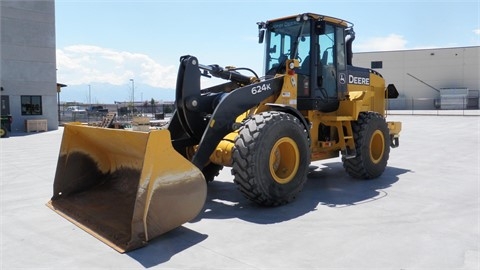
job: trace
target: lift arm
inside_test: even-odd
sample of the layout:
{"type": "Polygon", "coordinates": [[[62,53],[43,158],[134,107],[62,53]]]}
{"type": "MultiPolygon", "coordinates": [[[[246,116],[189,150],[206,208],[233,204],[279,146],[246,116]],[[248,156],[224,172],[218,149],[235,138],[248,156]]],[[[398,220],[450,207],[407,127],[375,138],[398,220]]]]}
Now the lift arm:
{"type": "MultiPolygon", "coordinates": [[[[198,144],[198,148],[193,158],[192,163],[201,169],[207,164],[211,155],[223,137],[234,130],[233,125],[240,114],[259,104],[267,98],[280,92],[283,84],[282,76],[242,86],[251,80],[250,78],[237,72],[215,66],[201,66],[195,56],[183,56],[181,60],[177,81],[176,98],[177,109],[172,119],[169,129],[172,134],[172,142],[177,151],[181,152],[183,147],[198,144]],[[206,70],[214,76],[229,79],[239,84],[238,88],[212,93],[201,94],[200,83],[200,76],[205,75],[200,69],[206,70]]],[[[231,88],[231,83],[224,86],[231,88]]]]}

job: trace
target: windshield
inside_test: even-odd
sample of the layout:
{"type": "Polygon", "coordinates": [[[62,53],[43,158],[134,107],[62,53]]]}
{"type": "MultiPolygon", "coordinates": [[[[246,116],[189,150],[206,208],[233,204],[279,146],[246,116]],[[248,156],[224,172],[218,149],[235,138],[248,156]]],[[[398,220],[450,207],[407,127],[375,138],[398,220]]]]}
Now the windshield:
{"type": "Polygon", "coordinates": [[[303,21],[299,22],[294,19],[290,20],[280,21],[271,23],[268,27],[266,61],[266,73],[269,74],[278,72],[277,69],[282,67],[286,59],[297,59],[301,62],[309,53],[310,45],[310,26],[309,21],[303,21]]]}

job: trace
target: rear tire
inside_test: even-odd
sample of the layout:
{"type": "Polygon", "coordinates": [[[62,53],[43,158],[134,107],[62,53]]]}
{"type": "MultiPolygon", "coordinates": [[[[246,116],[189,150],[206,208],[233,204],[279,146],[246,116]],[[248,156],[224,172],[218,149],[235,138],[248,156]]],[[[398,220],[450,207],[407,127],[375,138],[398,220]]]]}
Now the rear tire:
{"type": "Polygon", "coordinates": [[[356,151],[356,157],[348,159],[342,158],[344,168],[349,175],[355,178],[362,179],[371,179],[379,177],[385,170],[389,156],[390,149],[389,144],[389,130],[386,121],[380,114],[373,112],[364,112],[359,115],[358,121],[352,122],[352,126],[356,151]]]}
{"type": "Polygon", "coordinates": [[[272,111],[258,114],[253,116],[244,122],[235,141],[235,147],[233,153],[233,162],[232,173],[240,191],[249,199],[261,205],[274,206],[285,204],[293,200],[302,189],[305,182],[310,160],[310,151],[308,143],[307,132],[304,127],[297,118],[290,114],[282,112],[272,111]]]}
{"type": "Polygon", "coordinates": [[[0,136],[1,138],[5,138],[8,137],[8,131],[6,127],[2,125],[0,128],[0,136]]]}

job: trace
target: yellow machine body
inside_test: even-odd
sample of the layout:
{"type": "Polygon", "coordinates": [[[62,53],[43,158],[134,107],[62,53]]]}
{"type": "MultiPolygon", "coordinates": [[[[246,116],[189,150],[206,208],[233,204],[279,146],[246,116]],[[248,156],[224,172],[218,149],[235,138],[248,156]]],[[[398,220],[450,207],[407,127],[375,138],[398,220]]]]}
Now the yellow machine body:
{"type": "MultiPolygon", "coordinates": [[[[311,161],[315,161],[338,157],[341,151],[347,148],[354,149],[355,145],[353,137],[352,122],[357,120],[360,112],[367,112],[371,111],[376,112],[384,116],[386,99],[385,94],[386,88],[384,79],[376,74],[370,73],[370,85],[362,85],[348,84],[348,93],[345,99],[340,101],[339,109],[330,113],[326,113],[315,110],[311,110],[301,111],[302,115],[311,121],[310,138],[311,161]],[[318,132],[320,125],[324,125],[333,127],[331,137],[334,138],[338,137],[337,141],[320,141],[318,132]]],[[[237,118],[236,122],[240,122],[247,118],[248,116],[273,109],[267,104],[282,104],[296,108],[298,76],[293,69],[298,68],[299,64],[297,60],[287,60],[287,73],[283,75],[284,79],[283,87],[279,95],[269,97],[256,107],[242,114],[237,118]],[[290,61],[293,65],[291,70],[288,68],[290,61]]],[[[238,135],[236,131],[229,134],[220,142],[215,151],[210,158],[213,163],[220,164],[224,166],[231,166],[232,162],[232,152],[234,148],[234,138],[238,135]]],[[[389,130],[389,135],[394,138],[398,138],[402,127],[401,122],[388,121],[387,123],[389,130]]]]}

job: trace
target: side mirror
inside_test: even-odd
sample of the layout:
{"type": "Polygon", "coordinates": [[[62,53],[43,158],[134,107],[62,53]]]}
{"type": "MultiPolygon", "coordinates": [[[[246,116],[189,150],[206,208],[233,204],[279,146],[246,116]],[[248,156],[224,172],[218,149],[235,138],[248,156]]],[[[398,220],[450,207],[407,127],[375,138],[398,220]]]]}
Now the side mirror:
{"type": "Polygon", "coordinates": [[[399,93],[396,88],[394,84],[389,84],[387,87],[386,91],[385,96],[387,99],[396,99],[399,95],[399,93]]]}
{"type": "Polygon", "coordinates": [[[265,34],[266,24],[265,22],[257,22],[259,32],[258,35],[258,41],[260,44],[263,43],[265,34]]]}
{"type": "Polygon", "coordinates": [[[260,29],[259,31],[258,38],[258,43],[261,43],[259,44],[263,43],[265,34],[265,30],[264,29],[260,29]]]}

